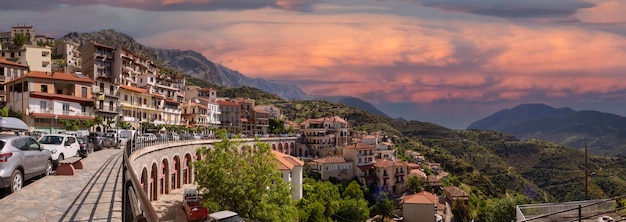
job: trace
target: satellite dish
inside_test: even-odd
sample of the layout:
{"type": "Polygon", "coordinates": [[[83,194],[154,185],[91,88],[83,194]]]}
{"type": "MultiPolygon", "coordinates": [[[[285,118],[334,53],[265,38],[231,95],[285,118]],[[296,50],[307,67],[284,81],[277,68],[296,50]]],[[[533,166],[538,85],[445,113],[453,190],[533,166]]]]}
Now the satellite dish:
{"type": "Polygon", "coordinates": [[[196,103],[200,103],[199,99],[197,97],[195,98],[194,99],[195,104],[196,103]]]}

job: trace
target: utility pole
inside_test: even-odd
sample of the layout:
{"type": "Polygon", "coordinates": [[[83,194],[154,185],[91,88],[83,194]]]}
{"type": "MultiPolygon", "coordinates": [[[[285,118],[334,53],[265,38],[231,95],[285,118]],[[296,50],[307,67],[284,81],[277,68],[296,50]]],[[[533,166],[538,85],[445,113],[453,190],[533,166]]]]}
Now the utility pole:
{"type": "Polygon", "coordinates": [[[589,169],[589,156],[587,150],[587,143],[585,143],[585,200],[587,200],[589,193],[589,173],[587,172],[589,169]]]}

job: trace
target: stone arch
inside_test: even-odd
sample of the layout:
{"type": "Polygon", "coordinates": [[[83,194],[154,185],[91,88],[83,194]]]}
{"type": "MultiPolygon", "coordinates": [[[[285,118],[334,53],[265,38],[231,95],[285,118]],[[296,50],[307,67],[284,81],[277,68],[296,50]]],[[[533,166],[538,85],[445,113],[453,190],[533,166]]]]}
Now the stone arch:
{"type": "Polygon", "coordinates": [[[151,191],[150,200],[153,201],[158,200],[157,184],[158,180],[158,168],[156,163],[153,163],[151,168],[151,183],[150,187],[151,191]]]}
{"type": "Polygon", "coordinates": [[[282,153],[284,153],[283,147],[282,143],[279,143],[278,146],[278,151],[282,153]]]}
{"type": "Polygon", "coordinates": [[[168,179],[169,171],[169,163],[167,159],[165,157],[161,162],[160,168],[159,183],[160,183],[159,190],[159,194],[168,194],[169,192],[169,177],[168,179]]]}
{"type": "Polygon", "coordinates": [[[289,146],[289,145],[286,141],[283,146],[284,146],[284,153],[289,154],[290,153],[289,146]]]}
{"type": "Polygon", "coordinates": [[[293,142],[291,142],[290,147],[290,153],[291,155],[295,155],[295,152],[296,148],[295,147],[295,143],[293,142]]]}
{"type": "Polygon", "coordinates": [[[146,194],[150,194],[149,190],[149,186],[148,173],[146,168],[144,167],[142,170],[141,176],[140,179],[141,186],[144,191],[146,194]]]}
{"type": "Polygon", "coordinates": [[[172,160],[172,164],[171,181],[172,189],[176,189],[181,187],[181,180],[180,182],[181,174],[181,163],[180,158],[177,154],[172,160]]]}
{"type": "Polygon", "coordinates": [[[183,178],[182,180],[183,184],[188,184],[192,183],[191,178],[192,158],[190,154],[188,152],[186,155],[185,153],[184,160],[182,170],[183,178]]]}
{"type": "Polygon", "coordinates": [[[272,146],[272,150],[276,150],[276,146],[273,142],[272,146]]]}

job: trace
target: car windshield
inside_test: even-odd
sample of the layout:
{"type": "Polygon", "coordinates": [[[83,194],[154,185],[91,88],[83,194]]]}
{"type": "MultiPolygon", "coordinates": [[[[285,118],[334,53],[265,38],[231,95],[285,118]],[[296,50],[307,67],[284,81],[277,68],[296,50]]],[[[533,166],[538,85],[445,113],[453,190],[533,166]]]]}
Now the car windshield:
{"type": "Polygon", "coordinates": [[[44,137],[40,138],[39,143],[44,144],[52,144],[57,145],[62,144],[63,138],[64,137],[58,136],[42,136],[44,137]]]}
{"type": "Polygon", "coordinates": [[[243,221],[242,218],[237,215],[234,216],[218,220],[220,221],[218,222],[239,222],[243,221]]]}

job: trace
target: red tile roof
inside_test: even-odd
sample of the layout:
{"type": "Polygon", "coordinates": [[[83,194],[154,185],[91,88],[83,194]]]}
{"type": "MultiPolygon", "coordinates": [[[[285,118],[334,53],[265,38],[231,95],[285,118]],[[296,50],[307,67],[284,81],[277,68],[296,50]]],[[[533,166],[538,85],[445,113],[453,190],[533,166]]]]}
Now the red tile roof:
{"type": "Polygon", "coordinates": [[[135,92],[142,93],[146,93],[148,92],[147,89],[140,88],[131,86],[123,85],[121,85],[120,88],[128,90],[135,92]]]}
{"type": "Polygon", "coordinates": [[[165,102],[171,103],[180,104],[180,103],[174,100],[167,98],[166,97],[165,102]]]}
{"type": "Polygon", "coordinates": [[[79,82],[93,84],[94,82],[93,80],[88,77],[84,76],[80,77],[73,74],[68,73],[52,72],[48,72],[32,71],[18,78],[12,80],[12,81],[5,83],[6,84],[22,79],[26,78],[45,79],[58,80],[75,82],[79,82]]]}
{"type": "Polygon", "coordinates": [[[406,163],[403,161],[399,161],[383,159],[378,159],[374,164],[375,167],[380,168],[387,168],[395,165],[396,166],[406,166],[406,163]]]}
{"type": "Polygon", "coordinates": [[[348,149],[365,150],[371,150],[376,149],[375,145],[369,145],[360,143],[356,143],[354,144],[348,145],[343,147],[344,149],[348,149]]]}
{"type": "Polygon", "coordinates": [[[291,170],[295,167],[300,166],[300,167],[304,165],[302,161],[297,158],[290,155],[286,154],[273,150],[272,151],[273,155],[274,154],[278,164],[277,165],[279,166],[277,166],[279,170],[291,170]]]}
{"type": "Polygon", "coordinates": [[[411,203],[418,204],[438,204],[438,199],[435,195],[431,193],[426,191],[421,191],[423,192],[413,194],[411,195],[405,195],[403,198],[403,202],[411,204],[411,203]]]}
{"type": "Polygon", "coordinates": [[[323,163],[321,164],[330,163],[346,163],[345,159],[343,157],[337,156],[330,156],[326,157],[313,159],[313,162],[318,163],[323,163]]]}
{"type": "Polygon", "coordinates": [[[24,68],[28,68],[28,66],[23,64],[18,63],[9,61],[2,57],[0,57],[0,64],[10,65],[15,66],[23,67],[24,68]]]}
{"type": "Polygon", "coordinates": [[[57,94],[41,92],[30,92],[30,97],[48,99],[56,99],[64,101],[74,102],[81,103],[88,103],[93,102],[93,98],[90,97],[86,98],[78,97],[70,95],[57,94]]]}

